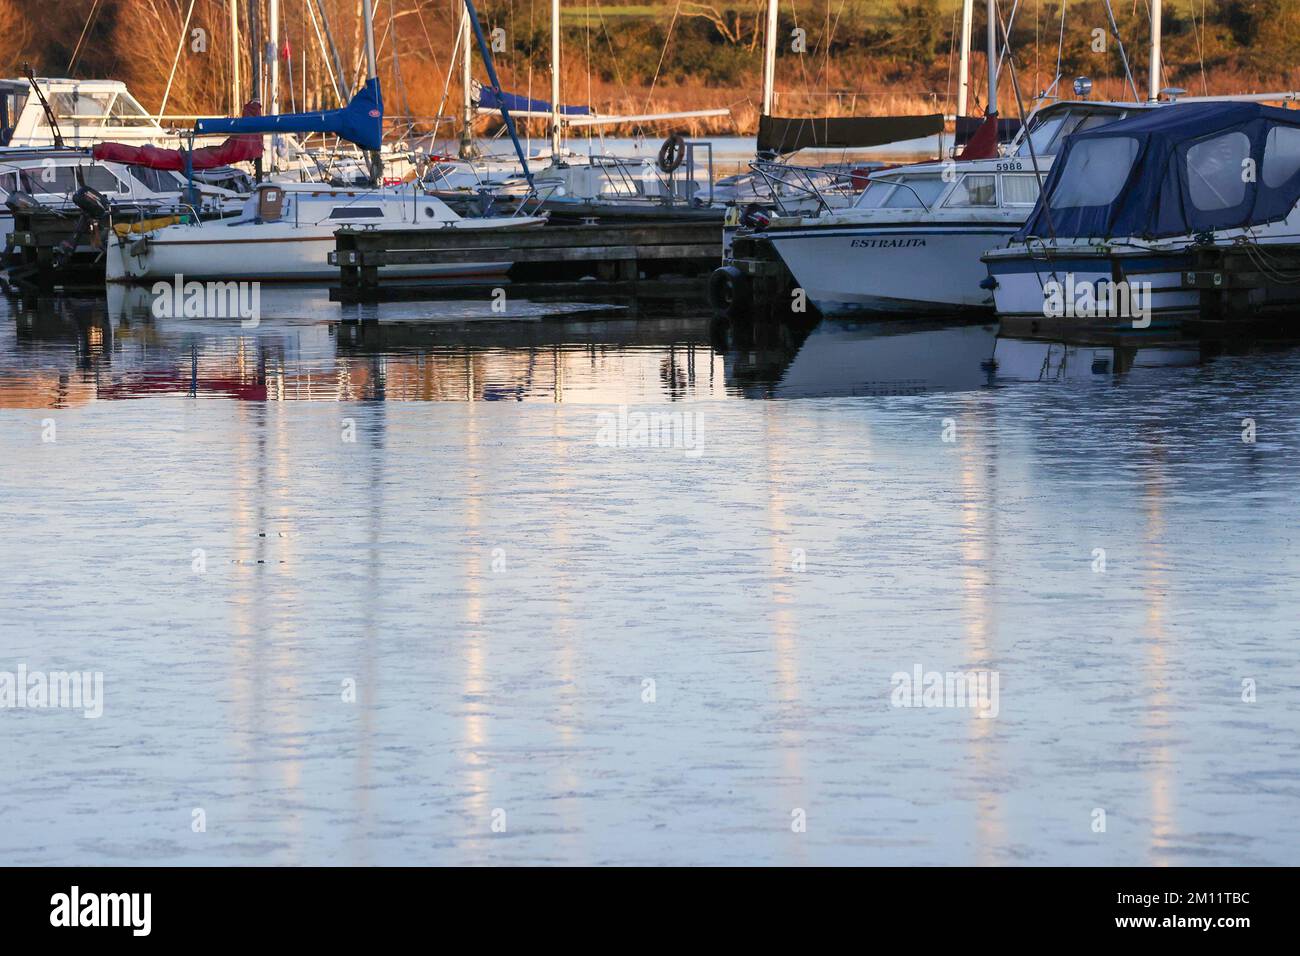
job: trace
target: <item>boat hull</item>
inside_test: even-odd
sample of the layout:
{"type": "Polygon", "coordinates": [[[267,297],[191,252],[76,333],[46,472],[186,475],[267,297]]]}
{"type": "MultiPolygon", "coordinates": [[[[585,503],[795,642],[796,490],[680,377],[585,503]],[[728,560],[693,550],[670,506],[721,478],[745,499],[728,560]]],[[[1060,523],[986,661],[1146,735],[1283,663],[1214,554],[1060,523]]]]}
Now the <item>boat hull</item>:
{"type": "MultiPolygon", "coordinates": [[[[1122,329],[1157,327],[1199,315],[1199,295],[1196,289],[1183,289],[1182,274],[1194,266],[1191,252],[1113,255],[1100,252],[1093,254],[994,254],[985,259],[988,274],[996,284],[993,291],[998,317],[1032,325],[1046,322],[1061,326],[1122,329]],[[1054,282],[1063,290],[1101,287],[1116,282],[1142,283],[1141,314],[1115,310],[1087,314],[1086,310],[1066,309],[1064,315],[1051,299],[1054,282]]],[[[1079,301],[1067,293],[1061,299],[1079,301]]]]}
{"type": "Polygon", "coordinates": [[[767,236],[810,301],[824,314],[835,315],[860,312],[933,314],[967,310],[992,310],[993,298],[980,284],[987,273],[980,257],[990,249],[1005,245],[1017,226],[972,226],[939,228],[915,225],[903,228],[815,228],[769,232],[767,236]]]}
{"type": "MultiPolygon", "coordinates": [[[[326,282],[339,280],[339,268],[328,263],[328,254],[336,248],[334,229],[290,228],[277,232],[261,226],[246,230],[222,226],[199,228],[172,225],[147,236],[110,237],[106,254],[106,280],[110,282],[143,282],[182,276],[184,281],[326,282]]],[[[384,275],[399,278],[453,278],[504,275],[514,263],[510,259],[494,259],[489,261],[451,264],[443,266],[425,264],[384,266],[384,275]]]]}

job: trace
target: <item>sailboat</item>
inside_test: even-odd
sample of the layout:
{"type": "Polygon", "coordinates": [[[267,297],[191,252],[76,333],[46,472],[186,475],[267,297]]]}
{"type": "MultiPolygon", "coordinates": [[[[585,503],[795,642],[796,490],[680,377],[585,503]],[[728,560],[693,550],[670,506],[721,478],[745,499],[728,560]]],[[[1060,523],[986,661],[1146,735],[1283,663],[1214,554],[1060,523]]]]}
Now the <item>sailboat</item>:
{"type": "MultiPolygon", "coordinates": [[[[463,124],[460,160],[436,162],[424,177],[442,199],[472,198],[485,191],[497,197],[519,196],[536,184],[541,206],[555,220],[624,220],[701,219],[721,222],[725,209],[710,196],[714,175],[711,143],[690,141],[675,133],[666,139],[656,159],[578,152],[565,145],[565,132],[610,125],[729,116],[729,108],[709,109],[634,115],[598,115],[587,105],[563,104],[560,80],[561,64],[560,0],[551,0],[550,100],[534,99],[473,83],[468,38],[458,44],[462,51],[463,124]],[[526,187],[518,163],[502,157],[480,157],[472,142],[471,125],[475,114],[496,114],[504,107],[516,118],[549,120],[549,149],[533,156],[539,167],[526,187]]],[[[462,37],[469,33],[469,13],[462,22],[462,37]]]]}
{"type": "MultiPolygon", "coordinates": [[[[543,225],[545,217],[527,215],[467,217],[454,212],[444,201],[424,193],[416,183],[395,187],[337,187],[311,183],[262,182],[248,199],[241,214],[225,221],[171,223],[125,235],[110,235],[106,250],[106,279],[110,282],[148,281],[181,275],[186,280],[322,281],[337,277],[337,269],[328,262],[336,230],[344,226],[423,229],[431,228],[482,229],[543,225]]],[[[372,0],[363,0],[368,75],[363,87],[342,110],[198,120],[194,135],[225,133],[235,135],[301,133],[332,133],[368,152],[373,182],[379,178],[383,107],[377,72],[371,18],[372,0]]],[[[452,277],[503,274],[513,265],[507,258],[444,266],[398,266],[388,270],[397,276],[452,277]]]]}

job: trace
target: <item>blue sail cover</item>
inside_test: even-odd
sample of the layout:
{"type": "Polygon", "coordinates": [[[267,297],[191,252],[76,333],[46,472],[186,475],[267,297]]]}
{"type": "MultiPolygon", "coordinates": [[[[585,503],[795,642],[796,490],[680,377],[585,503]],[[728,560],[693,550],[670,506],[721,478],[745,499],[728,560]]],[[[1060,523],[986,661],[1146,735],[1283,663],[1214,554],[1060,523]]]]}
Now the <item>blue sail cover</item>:
{"type": "Polygon", "coordinates": [[[382,142],[383,107],[378,78],[370,78],[345,107],[335,110],[251,117],[199,119],[195,125],[195,134],[292,133],[333,133],[367,150],[380,150],[382,142]]]}
{"type": "Polygon", "coordinates": [[[1045,182],[1043,193],[1028,220],[1013,238],[1022,241],[1027,237],[1090,238],[1133,237],[1155,239],[1257,225],[1286,218],[1300,198],[1300,113],[1255,103],[1211,102],[1165,105],[1068,137],[1045,182]]]}
{"type": "MultiPolygon", "coordinates": [[[[481,109],[500,110],[503,102],[508,111],[518,113],[527,112],[548,113],[552,110],[549,101],[533,99],[503,91],[499,97],[495,91],[487,87],[478,89],[477,104],[481,109]]],[[[591,115],[590,106],[562,106],[559,111],[564,115],[591,115]]]]}

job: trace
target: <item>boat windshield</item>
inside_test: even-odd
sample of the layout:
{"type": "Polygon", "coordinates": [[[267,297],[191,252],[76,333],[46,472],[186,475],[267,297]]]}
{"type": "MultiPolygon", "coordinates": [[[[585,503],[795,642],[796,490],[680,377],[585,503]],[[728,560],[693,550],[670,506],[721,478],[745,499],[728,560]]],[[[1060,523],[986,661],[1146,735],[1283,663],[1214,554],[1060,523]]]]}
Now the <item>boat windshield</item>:
{"type": "Polygon", "coordinates": [[[1038,157],[1054,155],[1060,151],[1065,137],[1122,119],[1129,112],[1120,108],[1092,109],[1081,107],[1060,112],[1047,116],[1037,123],[1032,123],[1027,138],[1022,138],[1015,152],[1016,156],[1027,158],[1031,157],[1030,144],[1032,140],[1033,151],[1038,157]]]}
{"type": "Polygon", "coordinates": [[[856,201],[855,206],[860,209],[887,208],[929,208],[937,201],[949,184],[944,181],[940,173],[894,175],[872,180],[856,201]]]}
{"type": "Polygon", "coordinates": [[[128,92],[82,92],[74,90],[70,92],[59,92],[50,97],[51,106],[58,120],[76,125],[128,126],[155,126],[153,119],[128,92]]]}

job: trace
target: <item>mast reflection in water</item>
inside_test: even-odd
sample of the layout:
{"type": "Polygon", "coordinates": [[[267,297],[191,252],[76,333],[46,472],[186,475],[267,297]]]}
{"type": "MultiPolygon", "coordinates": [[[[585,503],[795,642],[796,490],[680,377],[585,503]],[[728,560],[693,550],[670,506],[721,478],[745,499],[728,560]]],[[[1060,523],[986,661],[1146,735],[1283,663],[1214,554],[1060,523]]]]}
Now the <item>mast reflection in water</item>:
{"type": "Polygon", "coordinates": [[[340,309],[318,291],[264,291],[261,325],[154,318],[140,293],[0,305],[0,483],[5,657],[105,673],[103,719],[14,710],[0,722],[8,764],[26,769],[6,806],[5,863],[422,863],[1286,863],[1300,836],[1300,712],[1285,695],[1300,683],[1296,654],[1300,350],[1284,343],[1003,337],[995,324],[899,321],[716,326],[701,312],[511,301],[506,315],[473,301],[340,309]],[[964,707],[892,707],[892,674],[992,671],[1001,695],[993,720],[964,707]],[[626,406],[619,418],[691,412],[699,454],[665,444],[598,441],[601,414],[626,406]],[[204,805],[210,827],[200,840],[190,832],[190,807],[204,805]],[[1258,682],[1259,703],[1243,701],[1242,680],[1258,682]],[[1091,829],[1097,807],[1108,812],[1108,833],[1091,829]],[[510,839],[493,834],[499,809],[510,839]]]}

